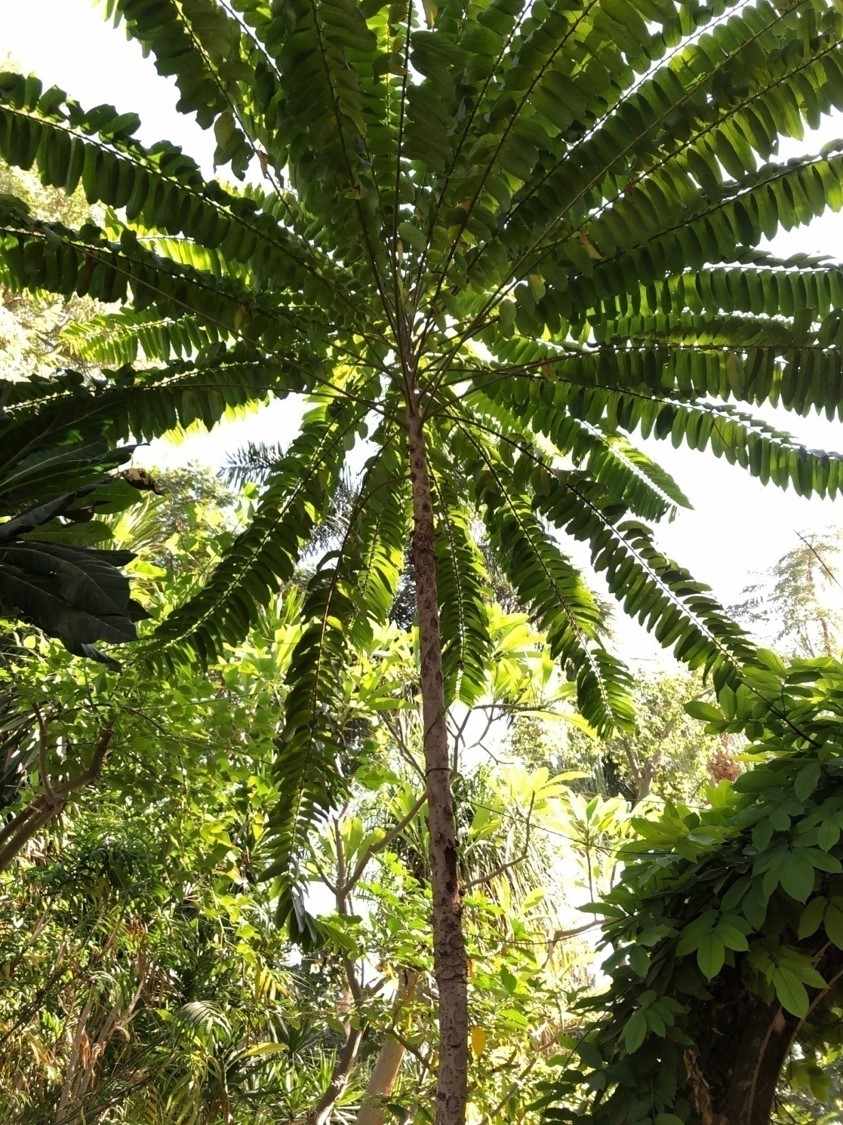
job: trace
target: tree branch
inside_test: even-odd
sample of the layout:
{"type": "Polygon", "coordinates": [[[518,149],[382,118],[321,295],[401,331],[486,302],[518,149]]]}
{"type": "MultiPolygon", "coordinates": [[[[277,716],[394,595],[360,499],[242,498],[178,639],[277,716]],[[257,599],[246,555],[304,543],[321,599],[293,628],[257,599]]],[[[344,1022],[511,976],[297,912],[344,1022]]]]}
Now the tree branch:
{"type": "Polygon", "coordinates": [[[378,841],[369,847],[359,861],[345,885],[344,889],[348,892],[354,887],[362,876],[366,866],[371,859],[386,848],[412,821],[424,806],[427,800],[427,794],[423,793],[416,801],[406,815],[399,821],[378,841]]]}
{"type": "Polygon", "coordinates": [[[530,804],[526,818],[526,834],[522,853],[513,859],[503,863],[495,869],[483,876],[468,882],[463,886],[466,892],[476,886],[484,884],[498,877],[506,871],[525,861],[528,856],[529,850],[531,830],[531,820],[535,799],[535,792],[531,796],[530,804]]]}
{"type": "Polygon", "coordinates": [[[91,783],[98,777],[113,735],[113,721],[106,725],[94,750],[89,767],[62,784],[53,786],[49,779],[46,757],[46,727],[40,712],[36,709],[40,729],[39,742],[39,771],[45,791],[14,817],[0,832],[0,844],[4,844],[0,853],[0,873],[6,868],[38,831],[63,811],[70,793],[91,783]]]}

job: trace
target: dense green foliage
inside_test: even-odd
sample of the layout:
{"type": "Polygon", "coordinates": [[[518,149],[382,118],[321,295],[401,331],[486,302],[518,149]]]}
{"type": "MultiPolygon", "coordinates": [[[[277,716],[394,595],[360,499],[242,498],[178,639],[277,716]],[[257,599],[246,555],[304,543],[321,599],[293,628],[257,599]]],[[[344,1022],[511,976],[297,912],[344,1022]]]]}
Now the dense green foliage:
{"type": "MultiPolygon", "coordinates": [[[[112,749],[94,788],[78,793],[62,819],[36,836],[15,868],[2,876],[0,1104],[5,1119],[27,1125],[55,1116],[104,1122],[260,1122],[306,1115],[331,1091],[350,1035],[364,1035],[332,1108],[334,1123],[354,1122],[379,1052],[397,1031],[402,1052],[400,1077],[386,1099],[395,1115],[431,1101],[435,1056],[425,830],[417,793],[419,730],[410,634],[394,629],[357,654],[343,674],[334,721],[359,747],[359,782],[301,858],[309,900],[300,920],[316,944],[302,961],[273,923],[278,885],[255,880],[267,861],[266,809],[278,799],[273,745],[286,691],[285,668],[301,633],[301,592],[294,589],[254,634],[207,669],[160,683],[83,665],[25,628],[3,663],[3,690],[15,690],[14,742],[26,766],[5,778],[4,808],[20,810],[38,794],[36,713],[43,705],[52,782],[80,766],[107,720],[115,727],[112,749]],[[395,999],[407,972],[417,978],[412,996],[395,999]]],[[[771,657],[745,688],[690,708],[709,728],[710,746],[745,729],[758,767],[736,784],[697,793],[701,807],[644,805],[632,821],[625,801],[578,795],[585,778],[558,778],[532,766],[475,767],[463,719],[454,733],[462,769],[457,791],[472,980],[471,1111],[495,1124],[603,1112],[606,1121],[692,1119],[683,1055],[711,1023],[710,1007],[739,970],[747,986],[796,1008],[822,989],[810,961],[819,941],[837,934],[836,743],[842,671],[834,661],[804,662],[786,671],[771,657]],[[604,893],[613,984],[606,1016],[606,995],[575,1009],[571,1000],[593,989],[592,955],[569,904],[604,893]],[[535,1105],[541,1082],[553,1084],[555,1109],[535,1105]],[[636,1103],[632,1076],[647,1086],[636,1103]],[[619,854],[625,873],[613,891],[619,854]]],[[[142,553],[132,567],[137,595],[154,618],[166,618],[170,602],[225,549],[238,522],[228,496],[197,472],[159,477],[164,496],[109,520],[118,543],[128,537],[142,553]]],[[[487,687],[506,713],[559,711],[551,660],[522,616],[492,617],[495,652],[487,687]]],[[[799,1031],[800,1050],[789,1063],[789,1110],[806,1122],[835,1117],[836,1013],[831,996],[799,1031]]],[[[505,752],[532,749],[521,733],[505,752]]],[[[679,761],[670,776],[684,782],[679,761]]]]}
{"type": "MultiPolygon", "coordinates": [[[[781,1007],[804,1045],[792,1066],[804,1074],[816,1071],[815,1050],[822,1059],[824,1009],[815,1007],[830,985],[820,972],[832,949],[843,949],[841,748],[840,744],[843,667],[831,658],[799,661],[787,668],[770,653],[761,665],[746,672],[746,683],[735,692],[724,686],[715,705],[696,701],[688,706],[711,734],[743,732],[750,741],[746,754],[757,763],[734,783],[710,788],[703,808],[668,803],[661,815],[632,822],[638,838],[621,846],[624,870],[616,887],[592,909],[606,916],[603,944],[613,950],[603,965],[612,978],[610,992],[585,1005],[606,1012],[575,1048],[580,1067],[570,1067],[556,1091],[569,1099],[579,1084],[588,1089],[589,1120],[627,1125],[655,1122],[664,1125],[711,1120],[711,1113],[724,1113],[739,1045],[755,1031],[748,997],[781,1007]],[[703,1065],[709,1068],[703,1085],[696,1078],[703,1065]],[[728,1020],[737,1019],[738,1038],[732,1034],[728,1020]],[[727,1053],[717,1056],[719,1037],[727,1053]]],[[[572,1107],[548,1109],[548,1120],[575,1120],[584,1112],[572,1107]]],[[[737,1058],[749,1072],[756,1058],[737,1058]]],[[[823,1091],[823,1082],[814,1074],[813,1089],[823,1091]]]]}
{"type": "Polygon", "coordinates": [[[96,381],[61,375],[42,388],[13,388],[6,408],[16,417],[146,438],[199,419],[210,425],[229,407],[303,391],[315,398],[297,439],[273,469],[250,524],[210,578],[160,629],[155,652],[214,654],[253,624],[324,516],[350,450],[366,435],[371,443],[347,536],[313,576],[305,610],[312,623],[292,664],[288,720],[278,744],[290,796],[273,819],[280,863],[291,857],[305,827],[334,801],[330,730],[318,722],[351,646],[390,612],[409,534],[403,413],[416,400],[424,413],[439,525],[439,579],[447,688],[452,698],[475,701],[490,652],[484,568],[469,531],[476,512],[501,568],[578,684],[582,711],[598,731],[630,724],[629,676],[604,643],[599,604],[559,544],[558,533],[583,540],[615,596],[685,662],[728,678],[752,649],[705,589],[658,551],[648,525],[687,503],[670,478],[630,444],[630,434],[652,434],[733,460],[764,480],[805,493],[837,494],[841,461],[808,451],[744,411],[744,404],[778,401],[795,412],[839,409],[839,270],[818,259],[783,261],[754,249],[759,239],[842,203],[838,148],[777,164],[778,135],[797,137],[843,100],[839,11],[819,0],[788,5],[615,2],[391,4],[292,0],[276,4],[110,0],[106,8],[177,82],[180,109],[215,131],[217,164],[244,182],[237,188],[205,180],[195,162],[165,141],[146,148],[135,138],[138,118],[103,105],[87,111],[61,92],[9,73],[0,82],[0,153],[8,162],[108,210],[104,218],[74,228],[4,196],[0,256],[3,283],[125,303],[75,335],[78,351],[115,368],[96,381]]]}
{"type": "MultiPolygon", "coordinates": [[[[106,450],[291,394],[309,399],[297,438],[274,460],[239,524],[193,567],[173,568],[168,543],[138,571],[155,624],[137,658],[143,683],[166,681],[167,718],[211,733],[228,707],[228,735],[184,770],[188,790],[256,738],[260,768],[237,777],[223,828],[226,863],[235,819],[250,842],[225,871],[202,872],[210,902],[225,878],[254,876],[251,833],[266,885],[248,907],[275,909],[304,947],[333,939],[354,1005],[320,1098],[338,1106],[371,1016],[345,962],[365,960],[345,917],[320,930],[302,894],[315,865],[314,824],[356,835],[354,783],[381,749],[375,716],[416,704],[416,675],[404,634],[400,688],[384,674],[391,620],[409,561],[411,527],[434,522],[442,666],[434,589],[419,626],[436,637],[419,662],[448,704],[478,705],[506,666],[488,559],[541,631],[596,735],[635,738],[632,677],[610,647],[602,605],[566,552],[565,538],[582,541],[613,596],[688,667],[710,673],[723,712],[697,701],[713,732],[743,732],[775,760],[713,793],[713,808],[699,813],[669,804],[661,821],[639,821],[649,856],[631,843],[625,877],[612,893],[610,1018],[578,1048],[587,1073],[568,1072],[554,1096],[570,1102],[584,1078],[599,1119],[635,1122],[705,1115],[694,1073],[695,1012],[726,969],[798,1019],[822,977],[806,951],[822,932],[837,947],[835,740],[821,706],[837,718],[835,665],[757,669],[753,644],[702,585],[658,549],[651,526],[689,503],[674,481],[633,443],[649,435],[725,458],[774,486],[835,497],[843,484],[840,456],[811,451],[750,413],[762,403],[843,415],[842,271],[822,258],[777,259],[758,242],[843,204],[841,144],[782,163],[777,147],[843,104],[843,13],[825,0],[698,3],[694,0],[448,0],[442,4],[343,0],[107,0],[104,6],[179,87],[179,108],[215,134],[215,164],[239,183],[212,180],[171,143],[140,144],[137,117],[104,104],[89,110],[31,76],[0,74],[0,158],[71,198],[81,190],[93,212],[58,211],[14,184],[0,196],[0,286],[98,302],[101,311],[61,337],[86,370],[3,384],[4,470],[29,474],[1,494],[2,611],[55,633],[75,652],[134,634],[121,555],[77,542],[80,512],[126,484],[86,476],[121,457],[106,450]],[[53,493],[42,450],[86,475],[53,493]],[[15,552],[39,578],[24,598],[8,560],[15,552]],[[179,604],[147,587],[170,570],[179,604]],[[357,489],[347,493],[348,464],[359,466],[357,489]],[[424,448],[431,492],[419,485],[424,448]]],[[[60,809],[49,778],[69,773],[67,715],[21,693],[9,663],[4,699],[16,738],[6,783],[14,819],[60,809]]],[[[93,771],[122,727],[148,719],[127,685],[105,670],[74,694],[93,771]]],[[[595,889],[609,879],[623,801],[570,794],[564,830],[595,889]]],[[[206,1009],[202,1063],[217,1085],[194,1115],[234,1112],[218,1092],[223,1056],[254,1085],[252,1047],[276,1042],[265,1023],[248,1031],[206,1009]]],[[[59,880],[122,862],[135,846],[105,826],[79,832],[56,861],[59,880]]],[[[485,987],[496,975],[524,1005],[547,986],[541,969],[510,950],[476,970],[485,987]]],[[[421,867],[398,870],[414,843],[401,840],[387,890],[402,906],[426,897],[421,867]]],[[[61,1083],[49,1075],[46,1099],[80,1100],[72,1059],[61,1083]]],[[[223,966],[240,922],[229,914],[209,946],[223,966]]],[[[178,901],[181,880],[153,870],[160,904],[178,901]]],[[[125,929],[122,959],[137,964],[143,938],[125,929]]],[[[189,1066],[173,1082],[205,1097],[205,1084],[189,1066]]],[[[140,923],[167,942],[172,930],[149,910],[140,923]]],[[[522,1112],[519,1091],[482,1112],[522,1112]]],[[[489,1033],[502,1017],[498,995],[488,1002],[489,1033]]],[[[437,710],[421,741],[445,725],[444,703],[437,710]]],[[[162,785],[178,771],[172,760],[153,776],[162,785]]],[[[239,1006],[250,980],[225,992],[239,1006]]],[[[525,841],[538,796],[521,818],[525,841]]],[[[144,814],[162,816],[157,792],[144,814]]],[[[463,1118],[459,1091],[449,1121],[463,1118]]]]}
{"type": "MultiPolygon", "coordinates": [[[[247,640],[208,666],[161,682],[75,661],[31,628],[19,625],[0,665],[0,689],[13,705],[14,724],[4,717],[2,810],[9,816],[31,806],[44,789],[38,754],[39,712],[45,728],[47,783],[55,787],[87,761],[105,723],[114,731],[109,751],[91,785],[75,792],[63,814],[29,840],[11,869],[0,874],[0,1115],[18,1125],[42,1122],[250,1123],[297,1119],[327,1099],[336,1124],[355,1120],[369,1073],[393,1028],[406,1040],[401,1078],[389,1095],[390,1105],[409,1111],[421,1095],[432,1100],[435,1028],[425,824],[418,789],[420,734],[411,633],[392,626],[355,654],[338,685],[334,727],[357,746],[359,782],[300,859],[308,899],[297,906],[311,948],[302,956],[273,921],[280,883],[258,879],[268,862],[266,810],[280,798],[273,770],[274,740],[284,707],[286,666],[302,632],[300,586],[295,584],[247,640]],[[407,972],[415,976],[414,994],[396,1005],[395,990],[407,972]],[[343,1063],[345,1043],[364,1034],[356,1056],[343,1063]],[[328,1098],[338,1072],[347,1085],[328,1098]]],[[[497,1121],[528,1110],[536,1077],[552,1074],[560,981],[573,979],[560,928],[578,922],[566,899],[547,892],[558,851],[552,831],[566,823],[566,786],[542,771],[467,768],[458,800],[473,981],[474,1062],[470,1102],[497,1121]]],[[[118,543],[128,538],[140,552],[130,568],[135,590],[154,619],[166,616],[172,600],[224,550],[240,515],[213,479],[197,471],[158,475],[162,495],[106,521],[118,543]]],[[[504,708],[552,705],[570,694],[523,616],[493,617],[495,653],[486,697],[504,708]]],[[[471,758],[470,738],[463,734],[459,754],[471,758]]]]}

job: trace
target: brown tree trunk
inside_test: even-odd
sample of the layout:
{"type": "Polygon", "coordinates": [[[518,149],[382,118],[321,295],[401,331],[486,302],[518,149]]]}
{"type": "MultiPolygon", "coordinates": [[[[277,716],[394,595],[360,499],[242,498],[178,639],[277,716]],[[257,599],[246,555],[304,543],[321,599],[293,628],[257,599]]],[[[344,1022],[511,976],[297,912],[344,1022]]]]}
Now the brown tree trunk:
{"type": "Polygon", "coordinates": [[[363,1036],[362,1028],[350,1027],[347,1032],[347,1038],[337,1058],[328,1087],[320,1098],[316,1105],[307,1115],[307,1125],[328,1125],[337,1102],[347,1087],[363,1036]]]}
{"type": "Polygon", "coordinates": [[[39,770],[44,791],[29,805],[18,813],[0,829],[0,873],[6,869],[34,836],[47,824],[64,810],[69,794],[76,789],[85,787],[97,779],[104,762],[113,734],[113,728],[110,723],[103,729],[89,767],[78,775],[61,784],[53,785],[49,777],[47,766],[47,731],[39,712],[40,739],[39,744],[39,770]]]}
{"type": "Polygon", "coordinates": [[[433,916],[434,969],[439,995],[439,1046],[435,1125],[463,1125],[466,1111],[468,1054],[467,961],[462,924],[462,893],[459,883],[456,829],[450,781],[450,770],[436,573],[435,534],[432,493],[422,420],[415,388],[411,387],[407,410],[408,435],[414,523],[412,554],[415,573],[420,655],[424,758],[427,794],[433,916]]]}
{"type": "MultiPolygon", "coordinates": [[[[391,1094],[401,1066],[406,1050],[403,1044],[387,1032],[376,1059],[367,1087],[366,1093],[357,1115],[356,1125],[385,1125],[385,1110],[384,1101],[391,1094]]],[[[394,1024],[403,1009],[414,995],[419,973],[411,969],[406,969],[402,973],[392,1010],[394,1024]]]]}
{"type": "Polygon", "coordinates": [[[800,1030],[827,998],[836,994],[843,983],[843,952],[829,941],[821,929],[819,936],[804,940],[797,948],[807,955],[826,983],[824,988],[809,990],[810,1004],[804,1020],[786,1012],[776,999],[768,1002],[746,991],[741,982],[739,969],[725,970],[722,981],[708,1000],[701,1002],[692,1009],[690,1017],[703,1016],[705,1031],[698,1044],[699,1055],[686,1050],[685,1066],[700,1116],[714,1125],[769,1125],[775,1107],[777,1088],[783,1066],[800,1030]]]}

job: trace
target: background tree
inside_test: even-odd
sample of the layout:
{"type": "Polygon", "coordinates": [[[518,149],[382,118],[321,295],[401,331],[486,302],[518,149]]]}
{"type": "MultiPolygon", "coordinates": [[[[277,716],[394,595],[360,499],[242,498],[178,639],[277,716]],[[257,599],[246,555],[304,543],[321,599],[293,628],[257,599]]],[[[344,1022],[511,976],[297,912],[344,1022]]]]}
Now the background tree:
{"type": "Polygon", "coordinates": [[[798,545],[787,551],[760,581],[744,588],[742,600],[734,607],[735,614],[779,650],[796,657],[837,656],[840,650],[841,622],[841,583],[838,575],[841,538],[839,530],[817,535],[800,536],[798,545]]]}
{"type": "MultiPolygon", "coordinates": [[[[674,483],[629,441],[635,431],[714,451],[778,486],[826,495],[840,488],[840,459],[816,455],[735,405],[775,401],[796,412],[840,409],[840,270],[821,259],[786,261],[755,249],[760,239],[842,203],[839,149],[776,163],[779,135],[797,137],[843,100],[840,12],[822,0],[790,4],[619,3],[615,0],[422,4],[311,0],[158,3],[151,0],[109,0],[104,7],[178,84],[180,109],[215,131],[217,164],[244,182],[240,188],[205,182],[196,164],[166,142],[146,148],[135,139],[137,117],[102,106],[90,111],[34,80],[9,74],[0,81],[0,152],[8,162],[113,210],[77,229],[0,200],[0,262],[6,284],[125,303],[86,346],[118,369],[93,388],[66,378],[10,394],[7,410],[145,438],[198,419],[212,425],[228,407],[302,391],[314,397],[298,437],[270,475],[253,518],[209,580],[160,628],[152,654],[209,659],[244,635],[280,584],[289,580],[359,438],[368,437],[359,495],[343,543],[317,566],[303,603],[307,626],[290,666],[285,725],[277,741],[281,796],[270,823],[280,872],[300,853],[307,828],[338,800],[332,695],[350,651],[389,614],[410,535],[416,588],[441,1023],[439,1124],[463,1121],[466,1085],[466,964],[445,717],[448,699],[476,702],[490,652],[486,576],[470,527],[479,513],[491,551],[576,681],[583,713],[598,733],[632,723],[628,673],[605,645],[599,605],[560,545],[561,534],[584,540],[614,595],[684,662],[728,681],[752,648],[706,590],[656,549],[649,524],[688,502],[674,483]]],[[[290,917],[296,897],[291,888],[279,912],[290,917]]]]}
{"type": "Polygon", "coordinates": [[[511,748],[524,760],[546,766],[555,772],[581,771],[582,776],[573,786],[586,795],[618,796],[634,804],[652,795],[662,800],[678,799],[692,802],[710,778],[709,761],[714,753],[733,754],[736,742],[725,737],[716,749],[711,738],[685,710],[686,702],[711,695],[699,674],[665,671],[639,671],[633,693],[636,708],[634,729],[601,737],[570,723],[530,714],[517,720],[512,733],[511,748]]]}

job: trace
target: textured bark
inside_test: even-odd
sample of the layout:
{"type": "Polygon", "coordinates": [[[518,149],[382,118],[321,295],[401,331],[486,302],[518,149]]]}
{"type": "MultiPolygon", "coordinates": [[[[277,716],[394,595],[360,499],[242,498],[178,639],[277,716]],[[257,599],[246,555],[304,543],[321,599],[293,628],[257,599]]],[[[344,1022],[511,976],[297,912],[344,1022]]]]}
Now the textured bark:
{"type": "MultiPolygon", "coordinates": [[[[401,1066],[406,1050],[402,1043],[387,1033],[374,1064],[365,1095],[356,1119],[356,1125],[384,1125],[385,1117],[384,1101],[391,1094],[401,1066]]],[[[413,970],[406,970],[402,975],[393,1006],[393,1024],[407,1003],[413,997],[418,979],[418,973],[413,970]]]]}
{"type": "Polygon", "coordinates": [[[415,575],[420,653],[424,756],[428,805],[434,949],[434,969],[439,995],[439,1046],[435,1125],[464,1125],[466,1108],[468,1052],[467,962],[462,922],[462,891],[459,884],[456,830],[452,796],[436,574],[435,533],[431,487],[422,421],[415,392],[412,388],[407,415],[414,524],[412,546],[415,575]]]}
{"type": "MultiPolygon", "coordinates": [[[[700,1045],[700,1057],[689,1067],[686,1055],[686,1067],[697,1092],[697,1107],[705,1125],[768,1125],[774,1108],[777,1085],[783,1065],[804,1021],[784,1011],[776,1001],[765,1003],[759,997],[746,993],[735,980],[728,989],[726,981],[707,1010],[709,1035],[700,1045]],[[704,1094],[705,1106],[701,1105],[700,1093],[704,1094]]],[[[816,968],[828,983],[826,988],[812,991],[808,1020],[819,1004],[837,989],[843,979],[843,951],[827,942],[816,948],[802,947],[809,953],[816,968]]]]}

